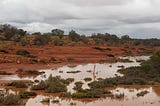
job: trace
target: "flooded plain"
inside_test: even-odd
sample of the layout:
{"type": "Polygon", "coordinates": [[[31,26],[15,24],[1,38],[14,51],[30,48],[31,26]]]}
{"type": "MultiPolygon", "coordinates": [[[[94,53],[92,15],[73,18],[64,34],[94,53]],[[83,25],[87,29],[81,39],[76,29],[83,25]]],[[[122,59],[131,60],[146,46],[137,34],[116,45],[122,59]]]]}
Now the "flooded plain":
{"type": "MultiPolygon", "coordinates": [[[[57,96],[55,95],[57,94],[40,94],[35,97],[31,98],[29,98],[26,102],[25,106],[108,106],[159,106],[160,104],[160,86],[151,86],[147,85],[145,86],[119,86],[115,88],[106,88],[110,91],[115,95],[117,95],[117,97],[110,97],[99,99],[77,99],[61,98],[57,96]],[[147,92],[144,96],[140,96],[137,94],[144,91],[148,91],[147,92]],[[41,102],[42,100],[46,98],[50,100],[47,103],[41,102]],[[119,98],[118,95],[123,95],[123,97],[119,98]],[[58,102],[52,102],[56,100],[58,102]]],[[[119,69],[134,66],[139,66],[140,64],[139,60],[145,60],[149,59],[149,56],[137,56],[135,57],[121,57],[121,59],[128,59],[133,62],[124,62],[110,63],[98,64],[100,63],[92,64],[83,64],[75,66],[71,65],[69,66],[65,66],[55,69],[39,70],[44,72],[44,74],[32,77],[21,77],[17,75],[2,75],[0,76],[0,80],[30,80],[34,82],[36,80],[43,80],[47,79],[50,75],[55,76],[60,76],[60,77],[65,79],[70,78],[74,78],[74,82],[68,85],[68,92],[72,92],[70,93],[76,92],[73,90],[74,84],[74,83],[78,81],[82,81],[84,83],[82,87],[85,89],[85,88],[89,88],[87,83],[89,83],[100,78],[109,78],[117,76],[124,76],[116,71],[119,69]],[[92,80],[87,82],[83,79],[87,78],[85,77],[93,79],[92,80]]],[[[13,92],[15,91],[11,91],[9,92],[13,92]]]]}

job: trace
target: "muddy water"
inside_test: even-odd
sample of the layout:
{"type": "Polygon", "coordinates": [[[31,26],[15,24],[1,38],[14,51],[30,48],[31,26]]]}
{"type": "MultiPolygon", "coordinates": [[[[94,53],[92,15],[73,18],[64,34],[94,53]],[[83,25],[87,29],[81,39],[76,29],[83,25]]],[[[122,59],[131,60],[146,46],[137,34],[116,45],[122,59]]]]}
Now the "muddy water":
{"type": "MultiPolygon", "coordinates": [[[[80,100],[64,99],[54,96],[39,95],[34,98],[31,98],[27,101],[25,106],[70,106],[72,102],[72,105],[81,106],[107,106],[105,105],[112,106],[160,106],[160,86],[155,87],[149,86],[141,87],[143,86],[141,86],[137,88],[137,86],[132,86],[130,87],[120,87],[109,89],[113,94],[124,94],[124,98],[111,98],[109,97],[104,99],[84,100],[80,100]],[[141,97],[137,97],[137,93],[141,92],[142,91],[148,91],[149,93],[141,97]],[[42,103],[41,101],[46,98],[50,98],[50,102],[48,103],[42,103]],[[59,103],[53,103],[52,100],[59,100],[59,103]]],[[[92,78],[92,81],[97,79],[100,78],[108,78],[117,76],[121,76],[123,75],[117,72],[117,70],[121,68],[119,66],[129,67],[134,66],[138,66],[141,64],[135,60],[145,60],[149,59],[149,56],[139,56],[137,57],[120,57],[123,59],[129,59],[133,61],[134,62],[124,63],[120,62],[109,64],[98,64],[100,63],[94,64],[84,64],[76,66],[64,66],[56,69],[40,70],[46,72],[42,75],[40,75],[36,77],[24,77],[22,78],[17,75],[1,76],[0,75],[0,80],[33,80],[31,81],[38,80],[43,80],[47,79],[52,73],[52,76],[60,76],[65,79],[68,78],[73,78],[76,80],[68,86],[68,92],[72,92],[71,93],[75,92],[72,88],[74,87],[74,83],[77,81],[81,81],[85,84],[83,84],[83,88],[88,88],[88,83],[90,82],[86,82],[85,83],[84,78],[88,77],[92,78]],[[77,73],[67,73],[74,71],[80,71],[77,73]]]]}
{"type": "MultiPolygon", "coordinates": [[[[49,97],[47,96],[39,95],[36,97],[28,100],[28,103],[27,101],[26,106],[70,106],[72,102],[73,103],[77,105],[75,106],[160,106],[160,97],[154,92],[154,88],[150,87],[143,88],[137,89],[137,88],[133,86],[132,88],[127,88],[119,87],[113,90],[110,90],[115,94],[119,94],[124,93],[124,98],[109,98],[109,97],[104,99],[100,99],[88,100],[87,99],[83,100],[79,100],[65,99],[61,99],[58,97],[49,97]],[[145,90],[149,92],[149,93],[144,96],[140,97],[137,97],[137,93],[138,93],[145,90]],[[42,103],[41,101],[46,98],[50,98],[50,102],[48,103],[42,103]],[[55,103],[51,102],[54,100],[59,100],[59,103],[55,103]]],[[[160,91],[160,88],[159,89],[160,91]]]]}

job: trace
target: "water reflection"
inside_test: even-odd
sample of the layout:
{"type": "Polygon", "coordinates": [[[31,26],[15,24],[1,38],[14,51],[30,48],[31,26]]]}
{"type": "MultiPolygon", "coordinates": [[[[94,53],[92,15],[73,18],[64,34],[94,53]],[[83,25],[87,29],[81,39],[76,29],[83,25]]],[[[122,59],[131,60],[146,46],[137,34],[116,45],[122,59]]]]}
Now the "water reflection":
{"type": "MultiPolygon", "coordinates": [[[[109,97],[101,99],[86,99],[76,100],[64,98],[60,98],[56,95],[44,95],[44,92],[37,92],[39,95],[33,98],[29,98],[26,102],[25,106],[68,106],[72,105],[81,106],[107,106],[105,105],[112,106],[159,106],[160,104],[160,86],[155,86],[121,86],[114,88],[106,88],[109,90],[115,95],[117,95],[117,96],[109,97]],[[139,93],[142,91],[148,91],[148,93],[143,96],[137,96],[137,93],[139,93]],[[45,98],[49,98],[49,102],[42,102],[45,98]],[[53,102],[54,100],[58,100],[60,102],[53,102]],[[123,96],[118,96],[120,95],[122,95],[123,96]]],[[[51,73],[53,77],[54,76],[60,76],[65,79],[69,78],[73,78],[76,80],[67,87],[68,88],[68,92],[75,92],[72,88],[74,87],[74,83],[77,81],[81,81],[85,84],[83,84],[83,88],[88,88],[88,83],[91,82],[91,81],[87,82],[84,81],[84,78],[88,77],[92,78],[92,82],[93,81],[98,79],[99,78],[106,78],[118,76],[122,76],[122,74],[118,73],[117,70],[123,67],[139,66],[141,64],[136,60],[145,60],[149,59],[149,56],[139,56],[137,57],[122,57],[120,58],[126,59],[126,58],[134,62],[125,63],[121,62],[119,62],[110,64],[108,63],[102,64],[96,63],[98,64],[84,64],[76,66],[65,66],[55,69],[41,70],[39,71],[44,71],[45,73],[41,75],[34,77],[36,76],[25,77],[21,77],[17,75],[12,75],[0,76],[0,80],[32,80],[30,81],[39,80],[44,80],[48,78],[51,73]],[[67,72],[77,71],[79,73],[69,73],[67,72]]],[[[15,92],[11,91],[9,91],[13,93],[15,92]]],[[[4,90],[0,90],[1,91],[5,90],[3,89],[4,90]]]]}

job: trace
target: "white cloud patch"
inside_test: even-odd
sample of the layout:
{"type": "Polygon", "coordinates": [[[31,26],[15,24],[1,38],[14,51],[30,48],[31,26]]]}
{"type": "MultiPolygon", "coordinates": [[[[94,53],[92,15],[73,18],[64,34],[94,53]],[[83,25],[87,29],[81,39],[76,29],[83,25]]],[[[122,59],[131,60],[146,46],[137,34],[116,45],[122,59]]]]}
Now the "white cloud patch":
{"type": "Polygon", "coordinates": [[[73,29],[83,34],[91,34],[95,32],[100,32],[105,33],[107,32],[122,35],[126,34],[141,38],[145,37],[148,38],[156,37],[160,38],[160,0],[0,0],[0,23],[10,23],[20,28],[24,28],[26,30],[30,32],[35,32],[39,31],[44,32],[48,32],[54,28],[60,28],[66,31],[73,29]]]}

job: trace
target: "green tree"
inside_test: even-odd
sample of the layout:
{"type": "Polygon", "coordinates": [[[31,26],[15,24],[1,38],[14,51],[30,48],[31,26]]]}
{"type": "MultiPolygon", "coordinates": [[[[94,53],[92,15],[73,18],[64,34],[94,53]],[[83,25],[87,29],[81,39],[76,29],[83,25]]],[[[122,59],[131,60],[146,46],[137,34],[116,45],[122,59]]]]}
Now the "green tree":
{"type": "Polygon", "coordinates": [[[120,37],[122,38],[120,39],[125,40],[131,40],[130,36],[128,35],[124,35],[120,37]]]}
{"type": "Polygon", "coordinates": [[[57,36],[64,35],[64,31],[60,29],[54,29],[50,32],[52,32],[52,34],[57,36]]]}
{"type": "Polygon", "coordinates": [[[69,32],[69,39],[73,41],[78,42],[80,39],[80,35],[77,33],[75,33],[77,32],[73,30],[69,32]]]}

